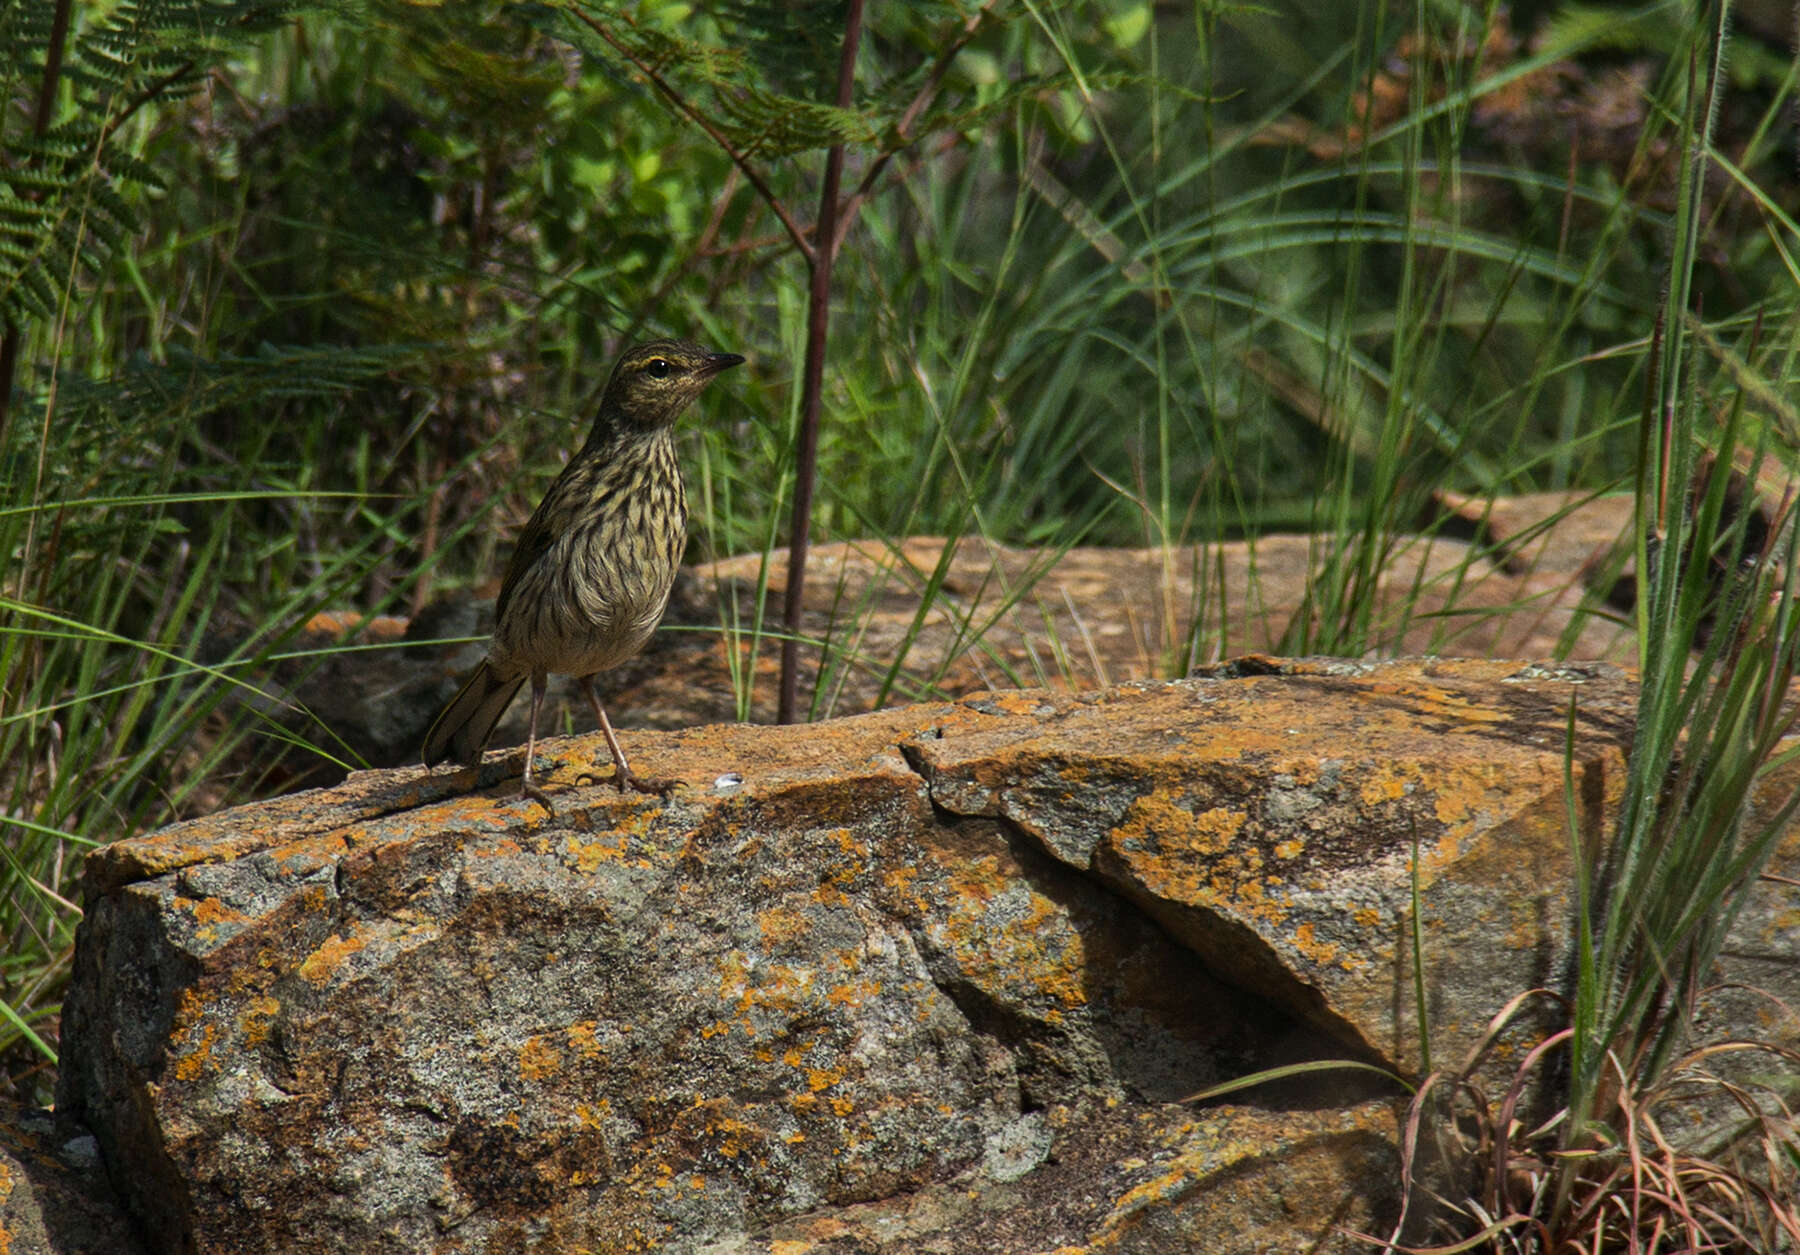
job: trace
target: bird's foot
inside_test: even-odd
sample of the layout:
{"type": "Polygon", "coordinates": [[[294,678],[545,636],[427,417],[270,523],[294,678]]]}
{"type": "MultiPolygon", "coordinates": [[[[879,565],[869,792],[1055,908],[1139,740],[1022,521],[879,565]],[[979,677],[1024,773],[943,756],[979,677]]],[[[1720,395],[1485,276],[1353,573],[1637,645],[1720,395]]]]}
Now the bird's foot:
{"type": "Polygon", "coordinates": [[[557,815],[555,806],[550,796],[527,776],[522,780],[521,797],[528,797],[542,804],[551,818],[555,819],[557,815]]]}
{"type": "Polygon", "coordinates": [[[666,797],[678,787],[680,782],[674,779],[661,779],[641,777],[629,771],[622,766],[615,767],[614,782],[621,793],[632,791],[666,797]]]}
{"type": "Polygon", "coordinates": [[[605,771],[605,763],[589,763],[577,770],[574,781],[578,785],[594,785],[610,779],[621,794],[635,792],[666,797],[680,786],[680,780],[642,777],[614,761],[609,772],[605,771]]]}
{"type": "Polygon", "coordinates": [[[551,818],[555,819],[557,815],[555,806],[550,796],[534,781],[533,774],[534,758],[532,751],[528,748],[521,775],[521,798],[529,798],[538,802],[545,808],[551,818]]]}

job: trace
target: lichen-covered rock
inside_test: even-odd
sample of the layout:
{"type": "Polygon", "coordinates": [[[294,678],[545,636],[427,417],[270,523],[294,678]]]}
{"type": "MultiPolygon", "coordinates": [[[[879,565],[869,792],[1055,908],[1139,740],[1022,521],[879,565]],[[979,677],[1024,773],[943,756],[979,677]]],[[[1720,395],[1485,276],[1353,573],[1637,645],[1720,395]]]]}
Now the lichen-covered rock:
{"type": "Polygon", "coordinates": [[[517,797],[517,753],[470,773],[366,772],[340,789],[226,813],[96,852],[67,1010],[59,1106],[93,1126],[125,1197],[162,1251],[246,1253],[700,1250],[1277,1252],[1350,1249],[1337,1230],[1390,1223],[1396,1195],[1393,1103],[1339,1082],[1238,1095],[1260,1106],[1195,1108],[1178,1100],[1214,1082],[1275,1063],[1354,1053],[1412,1067],[1409,864],[1418,846],[1433,1020],[1448,1053],[1514,993],[1553,974],[1567,944],[1562,739],[1571,701],[1578,712],[1577,814],[1598,827],[1620,775],[1631,690],[1616,671],[1491,664],[1297,664],[1250,660],[1187,682],[1134,685],[1079,697],[1008,693],[791,728],[720,726],[626,737],[639,768],[684,783],[670,800],[615,793],[598,738],[549,741],[539,764],[559,813],[517,797]]]}
{"type": "MultiPolygon", "coordinates": [[[[1415,841],[1434,1042],[1454,1058],[1513,994],[1557,979],[1566,955],[1571,910],[1563,751],[1570,704],[1577,712],[1576,811],[1587,834],[1601,834],[1621,784],[1635,689],[1618,669],[1600,665],[1546,669],[1511,663],[1290,663],[1250,657],[1193,682],[1119,689],[1065,701],[1054,719],[996,720],[968,735],[914,741],[908,747],[938,806],[953,813],[997,816],[1056,858],[1134,900],[1220,975],[1261,992],[1344,1039],[1404,1066],[1418,1050],[1411,978],[1412,857],[1415,841]]],[[[1028,715],[1039,697],[993,694],[979,704],[1028,715]]]]}

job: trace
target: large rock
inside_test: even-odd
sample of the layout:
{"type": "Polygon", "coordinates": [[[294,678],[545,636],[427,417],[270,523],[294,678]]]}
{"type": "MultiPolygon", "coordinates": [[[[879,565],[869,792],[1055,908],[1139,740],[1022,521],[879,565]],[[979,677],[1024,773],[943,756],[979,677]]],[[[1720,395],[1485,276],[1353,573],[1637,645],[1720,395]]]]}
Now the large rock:
{"type": "Polygon", "coordinates": [[[1237,1106],[1195,1108],[1178,1100],[1210,1083],[1276,1063],[1330,1055],[1415,1063],[1407,943],[1416,842],[1436,1043],[1449,1055],[1509,996],[1558,972],[1567,950],[1562,738],[1571,701],[1578,711],[1577,816],[1598,831],[1621,773],[1632,691],[1616,671],[1493,664],[1288,664],[1252,659],[1187,682],[1136,684],[1083,696],[993,694],[796,728],[721,726],[625,738],[639,768],[685,784],[669,801],[613,792],[599,738],[550,741],[539,761],[559,813],[517,797],[517,753],[470,773],[366,772],[339,789],[222,814],[95,853],[65,1025],[59,1108],[94,1127],[119,1187],[162,1251],[198,1252],[711,1250],[1014,1251],[1275,1252],[1354,1249],[1339,1227],[1370,1231],[1394,1219],[1393,1103],[1345,1083],[1248,1091],[1237,1106]]]}

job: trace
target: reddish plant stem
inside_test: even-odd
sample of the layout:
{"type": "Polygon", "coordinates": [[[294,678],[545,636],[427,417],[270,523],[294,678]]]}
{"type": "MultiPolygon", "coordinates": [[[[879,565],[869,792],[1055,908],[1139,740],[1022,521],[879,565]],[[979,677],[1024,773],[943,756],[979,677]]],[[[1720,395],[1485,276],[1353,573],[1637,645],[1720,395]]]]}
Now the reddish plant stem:
{"type": "MultiPolygon", "coordinates": [[[[805,569],[809,540],[828,331],[831,271],[839,240],[837,222],[845,145],[837,143],[828,150],[812,249],[807,254],[810,282],[807,339],[796,466],[796,479],[784,607],[784,620],[777,722],[793,723],[798,715],[798,650],[803,608],[805,569]]],[[[852,104],[857,53],[862,26],[863,0],[849,0],[837,79],[836,106],[845,110],[852,104]]]]}

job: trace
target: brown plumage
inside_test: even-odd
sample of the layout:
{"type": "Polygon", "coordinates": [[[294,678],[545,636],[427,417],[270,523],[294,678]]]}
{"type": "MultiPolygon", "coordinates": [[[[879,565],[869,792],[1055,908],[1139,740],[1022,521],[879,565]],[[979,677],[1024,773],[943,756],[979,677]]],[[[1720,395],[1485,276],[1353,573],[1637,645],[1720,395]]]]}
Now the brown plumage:
{"type": "Polygon", "coordinates": [[[502,583],[488,657],[441,712],[424,739],[423,758],[427,767],[449,758],[475,766],[506,707],[528,679],[532,686],[532,708],[522,791],[551,807],[549,799],[531,780],[536,729],[549,672],[575,676],[592,706],[614,760],[618,788],[658,789],[632,775],[592,683],[595,675],[630,659],[643,647],[663,615],[685,543],[686,500],[672,435],[674,423],[712,377],[745,359],[682,340],[656,340],[634,347],[621,356],[607,384],[590,435],[546,493],[521,534],[502,583]]]}

